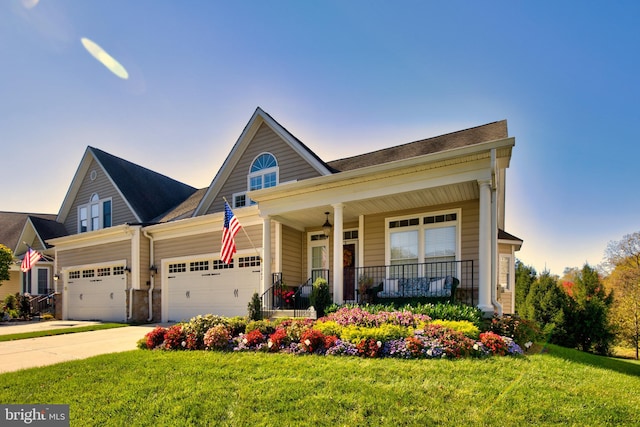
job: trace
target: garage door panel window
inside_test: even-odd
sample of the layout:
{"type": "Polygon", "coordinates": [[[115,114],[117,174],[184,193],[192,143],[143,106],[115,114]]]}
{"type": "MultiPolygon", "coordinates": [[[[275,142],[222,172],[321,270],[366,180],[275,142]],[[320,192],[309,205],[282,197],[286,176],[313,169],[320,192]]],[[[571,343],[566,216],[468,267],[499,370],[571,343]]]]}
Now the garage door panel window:
{"type": "Polygon", "coordinates": [[[260,266],[261,265],[259,256],[252,256],[248,257],[239,257],[238,262],[239,268],[252,267],[260,266]]]}
{"type": "Polygon", "coordinates": [[[191,272],[198,271],[208,271],[209,269],[209,261],[197,261],[193,262],[190,262],[190,270],[191,272]]]}

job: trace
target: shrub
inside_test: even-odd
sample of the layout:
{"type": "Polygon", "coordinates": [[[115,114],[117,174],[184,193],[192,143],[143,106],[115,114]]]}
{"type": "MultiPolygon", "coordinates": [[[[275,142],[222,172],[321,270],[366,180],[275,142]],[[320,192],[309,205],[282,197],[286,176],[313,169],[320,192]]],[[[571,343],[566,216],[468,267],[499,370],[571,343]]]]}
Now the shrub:
{"type": "Polygon", "coordinates": [[[262,302],[258,293],[254,292],[250,301],[248,304],[248,315],[249,319],[255,321],[262,320],[262,302]]]}
{"type": "Polygon", "coordinates": [[[480,334],[480,342],[493,354],[502,356],[507,354],[508,347],[506,342],[504,341],[502,337],[492,332],[485,332],[480,334]]]}
{"type": "Polygon", "coordinates": [[[5,298],[3,302],[5,307],[9,310],[16,310],[17,306],[17,300],[16,295],[10,294],[8,294],[5,298]]]}
{"type": "Polygon", "coordinates": [[[212,350],[223,350],[228,348],[230,344],[232,336],[227,326],[221,324],[217,324],[209,329],[205,334],[203,341],[205,348],[212,350]]]}
{"type": "Polygon", "coordinates": [[[234,337],[246,331],[247,322],[247,318],[239,316],[227,318],[225,324],[228,328],[230,332],[234,337]]]}
{"type": "Polygon", "coordinates": [[[302,334],[305,331],[312,328],[314,324],[314,319],[284,319],[277,323],[279,328],[280,327],[285,330],[286,334],[290,341],[299,341],[302,334]]]}
{"type": "MultiPolygon", "coordinates": [[[[320,320],[313,325],[313,329],[319,330],[326,335],[332,335],[341,336],[343,327],[336,322],[331,320],[320,320]]],[[[326,317],[323,319],[327,319],[326,317]]]]}
{"type": "Polygon", "coordinates": [[[443,327],[458,331],[462,333],[469,338],[478,339],[480,331],[477,326],[469,321],[465,320],[460,321],[440,320],[435,320],[430,323],[433,325],[439,325],[443,327]]]}
{"type": "Polygon", "coordinates": [[[375,341],[384,341],[406,337],[411,334],[409,328],[401,326],[389,324],[385,324],[375,327],[366,327],[354,325],[345,326],[342,329],[340,337],[343,340],[355,343],[365,340],[371,339],[375,341]]]}
{"type": "Polygon", "coordinates": [[[475,341],[467,337],[460,332],[437,325],[433,325],[431,324],[426,327],[422,334],[418,334],[417,330],[416,335],[421,335],[428,340],[435,340],[440,344],[445,355],[449,357],[458,358],[470,355],[474,347],[475,341]]]}
{"type": "Polygon", "coordinates": [[[309,353],[320,352],[325,349],[325,341],[326,337],[322,332],[313,329],[309,329],[304,332],[301,337],[300,344],[304,351],[309,353]]]}
{"type": "Polygon", "coordinates": [[[246,326],[245,331],[247,334],[255,330],[259,330],[263,335],[269,335],[275,332],[276,328],[275,324],[269,320],[259,320],[257,321],[250,321],[246,326]]]}
{"type": "Polygon", "coordinates": [[[524,346],[528,343],[532,343],[539,339],[540,331],[535,322],[525,319],[523,319],[515,315],[503,315],[502,317],[494,316],[491,321],[488,330],[502,336],[505,336],[511,338],[520,346],[524,346]]]}
{"type": "Polygon", "coordinates": [[[310,304],[315,308],[318,317],[323,317],[325,314],[325,310],[332,302],[329,286],[327,280],[320,277],[315,280],[313,284],[312,291],[310,297],[310,304]]]}
{"type": "Polygon", "coordinates": [[[186,337],[182,325],[177,324],[168,328],[165,333],[164,338],[164,347],[167,349],[171,349],[175,350],[183,348],[182,343],[186,337]]]}
{"type": "Polygon", "coordinates": [[[160,347],[163,343],[165,339],[166,328],[158,326],[149,332],[145,335],[146,349],[154,349],[160,347]]]}
{"type": "Polygon", "coordinates": [[[475,307],[459,304],[440,303],[436,304],[417,304],[415,307],[407,306],[403,308],[411,311],[416,314],[423,314],[428,316],[433,319],[457,321],[461,321],[465,320],[470,322],[479,327],[482,323],[483,318],[483,314],[481,310],[475,307]]]}
{"type": "Polygon", "coordinates": [[[255,329],[245,334],[242,341],[246,346],[251,347],[256,347],[260,344],[265,343],[265,336],[259,329],[255,329]]]}
{"type": "Polygon", "coordinates": [[[190,320],[182,325],[186,337],[192,336],[189,340],[189,345],[193,345],[195,349],[204,348],[204,337],[207,331],[214,326],[220,324],[226,325],[228,319],[221,316],[210,314],[205,315],[199,315],[190,319],[190,320]],[[195,342],[191,341],[195,340],[195,342]]]}
{"type": "Polygon", "coordinates": [[[275,332],[270,335],[267,343],[269,351],[273,351],[276,352],[281,349],[288,345],[291,341],[284,327],[278,327],[275,332]]]}
{"type": "Polygon", "coordinates": [[[356,346],[359,355],[363,357],[367,357],[374,358],[379,356],[382,352],[382,342],[378,340],[378,341],[372,338],[368,339],[362,339],[356,346]]]}

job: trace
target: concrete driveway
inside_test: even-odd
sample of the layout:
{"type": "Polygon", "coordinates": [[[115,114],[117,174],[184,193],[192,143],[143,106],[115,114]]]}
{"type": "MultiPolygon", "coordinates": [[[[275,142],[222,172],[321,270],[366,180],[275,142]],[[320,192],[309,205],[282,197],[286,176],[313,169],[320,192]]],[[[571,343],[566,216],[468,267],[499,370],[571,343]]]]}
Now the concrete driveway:
{"type": "MultiPolygon", "coordinates": [[[[82,359],[102,354],[126,351],[136,349],[137,341],[157,325],[129,326],[119,328],[96,331],[72,333],[68,334],[3,342],[0,342],[0,373],[16,371],[22,369],[50,365],[66,361],[82,359]]],[[[13,324],[0,326],[0,334],[13,334],[37,330],[70,328],[98,323],[97,322],[59,321],[52,321],[48,322],[33,322],[25,324],[13,324]]]]}

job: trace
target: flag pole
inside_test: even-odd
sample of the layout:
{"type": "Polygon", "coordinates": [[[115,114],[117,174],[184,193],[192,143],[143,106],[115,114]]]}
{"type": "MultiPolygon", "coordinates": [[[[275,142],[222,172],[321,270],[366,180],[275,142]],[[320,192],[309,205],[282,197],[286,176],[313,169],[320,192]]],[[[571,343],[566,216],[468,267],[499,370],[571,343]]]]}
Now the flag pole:
{"type": "MultiPolygon", "coordinates": [[[[54,262],[55,261],[54,258],[51,257],[45,254],[41,251],[42,252],[39,252],[42,258],[46,261],[50,262],[54,262]]],[[[36,251],[29,245],[29,244],[24,241],[23,242],[28,248],[28,249],[36,251]]]]}
{"type": "MultiPolygon", "coordinates": [[[[244,227],[245,226],[241,226],[241,228],[258,256],[258,257],[262,263],[262,258],[260,254],[260,253],[250,237],[244,227]]],[[[227,200],[223,195],[222,199],[223,197],[224,202],[231,206],[227,200]]]]}

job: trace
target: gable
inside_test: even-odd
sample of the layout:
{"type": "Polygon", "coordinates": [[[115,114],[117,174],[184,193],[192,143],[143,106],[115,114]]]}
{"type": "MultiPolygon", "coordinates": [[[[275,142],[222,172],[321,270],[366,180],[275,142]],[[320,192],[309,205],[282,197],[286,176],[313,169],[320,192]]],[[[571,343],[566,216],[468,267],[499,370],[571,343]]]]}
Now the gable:
{"type": "Polygon", "coordinates": [[[131,222],[137,222],[136,216],[124,200],[120,193],[109,178],[100,164],[94,159],[89,162],[88,171],[82,178],[79,184],[75,197],[70,206],[68,214],[64,221],[65,228],[69,234],[74,234],[78,233],[78,215],[79,207],[88,204],[93,194],[97,194],[101,200],[112,199],[112,209],[113,225],[131,222]]]}
{"type": "Polygon", "coordinates": [[[66,195],[58,215],[58,221],[63,223],[68,233],[73,234],[78,233],[78,208],[89,203],[92,195],[96,194],[101,201],[110,200],[112,212],[111,226],[127,223],[141,223],[148,222],[166,213],[190,197],[197,189],[153,171],[92,147],[87,148],[66,195]]]}
{"type": "Polygon", "coordinates": [[[262,123],[250,143],[240,157],[226,181],[206,213],[221,212],[224,208],[223,195],[231,203],[233,193],[248,191],[248,175],[253,162],[261,153],[270,153],[275,157],[279,168],[279,183],[307,179],[321,175],[314,169],[278,135],[266,124],[262,123]]]}
{"type": "Polygon", "coordinates": [[[247,177],[251,163],[260,153],[267,152],[273,154],[277,158],[280,174],[279,183],[332,174],[333,170],[301,142],[260,108],[258,107],[213,180],[195,212],[194,216],[202,215],[213,212],[219,212],[223,210],[223,197],[230,201],[234,193],[247,191],[247,177]]]}
{"type": "MultiPolygon", "coordinates": [[[[0,212],[0,243],[6,246],[16,253],[19,253],[19,247],[22,243],[21,238],[26,225],[30,219],[35,223],[40,224],[44,222],[52,222],[55,224],[55,215],[51,214],[19,213],[13,212],[0,212]]],[[[60,233],[60,229],[56,225],[50,225],[51,230],[47,229],[47,234],[50,230],[52,234],[60,233]]],[[[43,241],[47,236],[40,236],[43,241]]]]}

